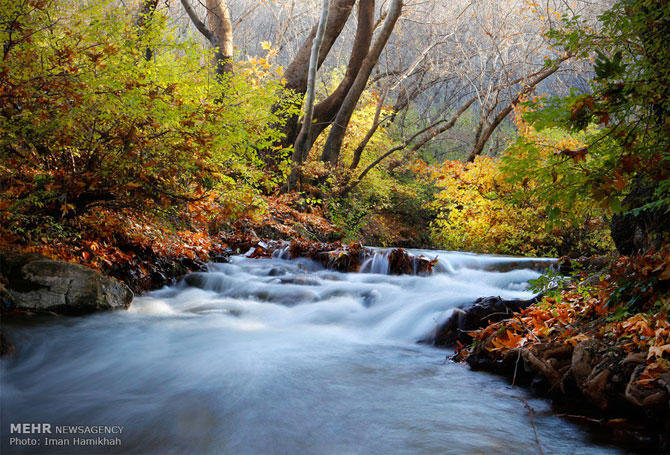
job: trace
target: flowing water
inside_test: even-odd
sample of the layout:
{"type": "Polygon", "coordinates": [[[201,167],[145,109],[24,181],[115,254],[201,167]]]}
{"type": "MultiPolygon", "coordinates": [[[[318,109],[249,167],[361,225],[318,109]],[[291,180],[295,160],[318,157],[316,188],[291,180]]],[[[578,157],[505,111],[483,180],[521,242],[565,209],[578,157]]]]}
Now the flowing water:
{"type": "Polygon", "coordinates": [[[3,326],[19,349],[14,358],[1,360],[2,453],[271,454],[540,454],[606,454],[623,453],[619,448],[595,442],[585,429],[554,416],[549,404],[509,385],[505,380],[444,360],[448,352],[418,343],[456,308],[481,296],[531,297],[525,283],[539,275],[534,261],[433,251],[423,253],[440,260],[433,276],[388,276],[382,251],[362,268],[369,273],[336,273],[307,260],[233,258],[230,264],[212,264],[209,272],[192,274],[179,284],[135,299],[128,311],[3,326]],[[122,425],[121,446],[9,446],[9,424],[26,422],[62,425],[122,425]],[[532,417],[526,403],[536,411],[532,417]]]}

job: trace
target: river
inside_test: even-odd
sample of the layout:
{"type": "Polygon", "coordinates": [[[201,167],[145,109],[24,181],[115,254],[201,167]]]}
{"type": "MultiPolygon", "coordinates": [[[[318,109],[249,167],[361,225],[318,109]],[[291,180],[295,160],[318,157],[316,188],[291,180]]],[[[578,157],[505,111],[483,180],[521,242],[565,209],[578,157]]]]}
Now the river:
{"type": "Polygon", "coordinates": [[[422,252],[440,259],[432,276],[386,276],[383,252],[363,266],[366,273],[340,273],[327,270],[309,260],[257,259],[236,256],[227,264],[211,264],[209,272],[190,275],[182,282],[135,299],[129,310],[75,318],[38,319],[29,323],[2,323],[18,350],[14,357],[1,360],[2,453],[88,454],[93,453],[176,454],[539,454],[617,454],[626,452],[597,440],[585,429],[556,416],[547,402],[494,376],[470,371],[467,366],[444,360],[449,352],[418,343],[448,316],[452,309],[482,296],[498,295],[504,298],[529,298],[526,282],[540,275],[528,260],[436,251],[422,252]],[[117,446],[44,446],[44,436],[63,439],[63,434],[37,434],[40,446],[9,445],[10,423],[49,423],[53,430],[58,426],[124,426],[117,446]]]}

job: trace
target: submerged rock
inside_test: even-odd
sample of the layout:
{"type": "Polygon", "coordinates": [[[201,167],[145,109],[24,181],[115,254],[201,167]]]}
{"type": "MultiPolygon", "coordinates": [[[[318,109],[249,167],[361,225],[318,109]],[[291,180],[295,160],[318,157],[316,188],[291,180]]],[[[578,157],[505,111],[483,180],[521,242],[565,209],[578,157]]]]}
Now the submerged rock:
{"type": "Polygon", "coordinates": [[[93,269],[80,265],[52,260],[38,254],[32,253],[14,256],[4,254],[0,256],[0,273],[6,278],[5,293],[6,300],[1,311],[20,311],[77,315],[113,309],[127,309],[133,297],[132,291],[124,284],[93,269]]]}
{"type": "Polygon", "coordinates": [[[0,331],[0,357],[6,355],[10,355],[14,353],[15,349],[14,345],[10,342],[8,340],[5,336],[4,332],[0,331]]]}

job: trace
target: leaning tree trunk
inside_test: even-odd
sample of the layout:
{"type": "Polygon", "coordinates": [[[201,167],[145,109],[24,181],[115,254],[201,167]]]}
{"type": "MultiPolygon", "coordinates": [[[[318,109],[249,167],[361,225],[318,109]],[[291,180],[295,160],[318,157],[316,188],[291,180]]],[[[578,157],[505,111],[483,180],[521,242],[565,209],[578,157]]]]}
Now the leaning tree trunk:
{"type": "MultiPolygon", "coordinates": [[[[316,77],[318,60],[321,46],[325,35],[325,27],[329,13],[328,0],[323,0],[322,11],[311,52],[305,101],[305,113],[302,128],[294,145],[294,156],[302,163],[309,150],[308,138],[310,137],[310,130],[312,125],[314,109],[315,89],[315,81],[316,77]]],[[[289,178],[289,187],[293,185],[297,179],[297,171],[295,168],[289,178]]]]}
{"type": "Polygon", "coordinates": [[[314,123],[311,128],[311,133],[308,139],[308,151],[312,146],[318,137],[334,120],[341,105],[354,82],[359,71],[368,53],[372,39],[374,30],[375,0],[360,0],[359,4],[357,28],[348,65],[343,79],[335,90],[325,99],[316,105],[314,111],[314,123]]]}
{"type": "Polygon", "coordinates": [[[376,40],[365,59],[356,77],[341,106],[333,123],[321,156],[321,160],[333,164],[337,163],[348,124],[359,100],[367,84],[370,75],[377,62],[382,51],[388,41],[398,19],[402,11],[403,0],[393,0],[384,23],[376,40]]]}

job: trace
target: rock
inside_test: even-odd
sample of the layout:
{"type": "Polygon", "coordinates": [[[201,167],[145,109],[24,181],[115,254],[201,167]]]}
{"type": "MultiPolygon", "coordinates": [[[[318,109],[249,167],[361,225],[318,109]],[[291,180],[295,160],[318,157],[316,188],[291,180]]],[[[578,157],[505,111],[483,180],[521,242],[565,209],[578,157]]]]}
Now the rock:
{"type": "Polygon", "coordinates": [[[430,343],[436,346],[448,346],[453,345],[457,342],[468,343],[473,340],[467,333],[487,326],[491,322],[496,322],[507,318],[514,312],[524,309],[540,300],[542,296],[538,295],[532,299],[526,300],[517,299],[507,300],[495,296],[477,299],[474,303],[462,309],[456,309],[445,323],[440,326],[423,342],[430,343]]]}
{"type": "Polygon", "coordinates": [[[1,311],[12,310],[53,313],[75,315],[114,309],[127,309],[133,297],[132,291],[125,285],[93,269],[81,265],[56,261],[37,254],[30,254],[12,256],[4,254],[0,255],[0,273],[6,277],[6,297],[10,304],[8,309],[4,305],[1,311]]]}
{"type": "Polygon", "coordinates": [[[646,387],[638,385],[637,383],[646,366],[645,364],[640,364],[635,369],[625,389],[625,398],[632,404],[638,407],[645,408],[653,408],[668,409],[669,403],[668,401],[669,397],[668,391],[664,388],[656,387],[646,387]]]}

